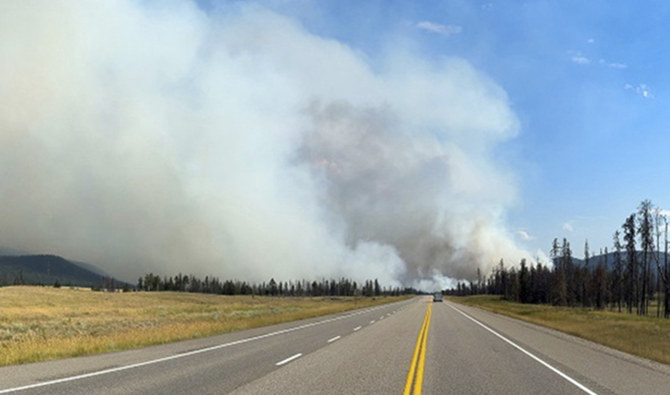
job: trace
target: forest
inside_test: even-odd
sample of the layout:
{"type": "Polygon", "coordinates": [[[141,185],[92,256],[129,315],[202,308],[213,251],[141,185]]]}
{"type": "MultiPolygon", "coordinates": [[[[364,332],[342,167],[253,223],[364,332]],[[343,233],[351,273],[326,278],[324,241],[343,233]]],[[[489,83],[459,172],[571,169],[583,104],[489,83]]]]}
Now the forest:
{"type": "Polygon", "coordinates": [[[377,279],[367,280],[361,284],[347,278],[313,281],[304,280],[286,281],[277,281],[272,277],[268,282],[252,283],[236,280],[221,280],[217,277],[206,276],[204,279],[191,275],[178,274],[174,276],[161,276],[150,273],[138,279],[137,290],[144,291],[168,291],[206,293],[229,295],[297,296],[393,296],[418,293],[414,288],[383,287],[377,279]]]}
{"type": "Polygon", "coordinates": [[[654,205],[648,200],[643,200],[634,213],[626,217],[620,229],[614,230],[611,249],[605,247],[598,256],[592,256],[588,242],[584,246],[584,260],[574,259],[570,242],[565,238],[561,241],[554,239],[551,249],[551,263],[543,264],[538,261],[534,265],[522,260],[518,267],[506,267],[502,259],[487,277],[478,270],[475,282],[459,282],[455,288],[446,290],[445,293],[453,295],[496,294],[507,300],[514,302],[603,309],[642,315],[653,315],[670,319],[670,263],[668,259],[668,218],[664,211],[654,205]]]}

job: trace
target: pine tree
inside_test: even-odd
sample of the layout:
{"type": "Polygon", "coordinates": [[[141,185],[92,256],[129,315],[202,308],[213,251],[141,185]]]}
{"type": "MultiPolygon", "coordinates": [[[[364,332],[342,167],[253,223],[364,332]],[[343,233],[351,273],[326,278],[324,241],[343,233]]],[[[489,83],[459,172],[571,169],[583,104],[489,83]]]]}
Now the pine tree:
{"type": "Polygon", "coordinates": [[[592,299],[594,292],[591,279],[590,254],[588,240],[585,241],[584,264],[580,271],[580,280],[581,302],[582,306],[588,307],[592,305],[592,299]]]}
{"type": "Polygon", "coordinates": [[[554,274],[552,277],[552,287],[551,296],[552,304],[562,306],[567,305],[568,301],[567,293],[568,293],[566,269],[566,258],[565,253],[570,250],[566,239],[563,240],[563,248],[559,249],[557,239],[554,239],[552,250],[552,257],[554,261],[554,274]]]}
{"type": "Polygon", "coordinates": [[[275,282],[274,278],[271,278],[268,285],[269,291],[269,292],[272,296],[276,296],[278,291],[278,289],[276,281],[275,282]]]}
{"type": "Polygon", "coordinates": [[[652,206],[650,200],[645,200],[640,203],[638,210],[638,233],[642,250],[641,275],[641,285],[639,306],[639,314],[646,315],[648,311],[650,286],[651,281],[650,260],[653,255],[654,244],[653,237],[653,229],[652,206]]]}
{"type": "Polygon", "coordinates": [[[623,280],[623,265],[621,253],[623,247],[620,241],[620,233],[617,229],[613,235],[614,251],[614,267],[611,284],[613,299],[616,303],[618,312],[621,312],[622,303],[624,295],[623,280]]]}
{"type": "Polygon", "coordinates": [[[626,220],[622,226],[623,230],[627,262],[624,277],[624,295],[627,307],[629,313],[632,313],[634,305],[636,308],[636,312],[639,313],[638,271],[636,248],[635,239],[636,239],[635,214],[631,214],[626,220]]]}
{"type": "Polygon", "coordinates": [[[530,275],[528,268],[526,264],[526,260],[522,259],[520,263],[519,278],[519,298],[518,298],[521,303],[531,303],[530,275]]]}

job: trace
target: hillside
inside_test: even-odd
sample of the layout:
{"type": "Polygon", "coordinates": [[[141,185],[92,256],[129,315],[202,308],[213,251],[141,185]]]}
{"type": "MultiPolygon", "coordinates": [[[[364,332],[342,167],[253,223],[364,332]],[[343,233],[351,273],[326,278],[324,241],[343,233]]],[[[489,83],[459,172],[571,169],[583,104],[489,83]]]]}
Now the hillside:
{"type": "MultiPolygon", "coordinates": [[[[94,271],[90,269],[94,267],[87,263],[85,268],[84,266],[67,260],[61,257],[53,255],[33,255],[11,256],[4,255],[0,257],[0,285],[20,284],[45,285],[53,285],[57,281],[62,285],[82,286],[86,287],[97,286],[101,286],[105,277],[105,273],[97,269],[94,271]]],[[[123,286],[123,283],[117,281],[117,286],[123,286]]]]}
{"type": "MultiPolygon", "coordinates": [[[[605,264],[608,270],[613,270],[615,262],[615,252],[611,252],[606,255],[605,254],[592,256],[589,260],[589,265],[592,269],[601,262],[605,264]]],[[[627,260],[627,254],[624,250],[621,254],[621,259],[623,267],[625,268],[627,260]]],[[[584,261],[585,260],[573,257],[573,264],[580,266],[584,265],[584,261]]],[[[658,254],[658,258],[662,267],[663,267],[664,263],[664,254],[665,253],[661,252],[658,254]]],[[[652,273],[655,273],[657,269],[656,261],[652,259],[651,266],[652,273]]],[[[637,257],[639,263],[642,259],[642,252],[637,250],[637,257]]],[[[670,253],[668,259],[670,262],[670,253]]]]}

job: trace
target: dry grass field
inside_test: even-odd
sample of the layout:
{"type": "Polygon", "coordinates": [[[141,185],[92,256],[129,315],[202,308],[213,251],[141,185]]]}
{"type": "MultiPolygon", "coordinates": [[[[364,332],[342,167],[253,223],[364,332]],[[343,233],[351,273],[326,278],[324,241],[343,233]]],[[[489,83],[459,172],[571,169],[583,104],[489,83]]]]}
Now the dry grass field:
{"type": "Polygon", "coordinates": [[[647,317],[631,314],[606,311],[599,311],[582,308],[572,308],[543,305],[523,304],[504,301],[497,296],[480,295],[467,297],[450,297],[452,301],[481,308],[490,311],[561,331],[632,354],[670,365],[670,320],[648,316],[647,317]]]}
{"type": "Polygon", "coordinates": [[[211,295],[164,292],[103,293],[82,289],[18,286],[0,288],[0,366],[121,350],[223,333],[296,320],[401,300],[407,297],[349,298],[291,298],[211,295]]]}

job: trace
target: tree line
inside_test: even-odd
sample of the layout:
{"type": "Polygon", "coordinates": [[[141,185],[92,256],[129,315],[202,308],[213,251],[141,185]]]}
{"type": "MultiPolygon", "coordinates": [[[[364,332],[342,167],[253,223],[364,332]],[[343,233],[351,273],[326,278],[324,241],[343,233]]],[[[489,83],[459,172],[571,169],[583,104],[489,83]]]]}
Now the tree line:
{"type": "Polygon", "coordinates": [[[137,279],[137,290],[144,291],[168,291],[233,295],[295,296],[392,296],[417,293],[415,289],[411,288],[389,287],[382,286],[377,279],[366,281],[360,284],[348,278],[332,279],[323,279],[319,281],[298,280],[294,281],[277,281],[273,278],[266,282],[257,283],[228,279],[223,281],[217,277],[207,276],[203,279],[193,275],[178,274],[173,276],[161,276],[149,273],[137,279]]]}
{"type": "Polygon", "coordinates": [[[117,291],[128,292],[132,290],[132,285],[118,280],[113,277],[105,276],[101,277],[100,282],[96,284],[84,284],[69,280],[62,281],[56,276],[52,283],[36,279],[32,276],[24,277],[23,270],[19,270],[15,273],[0,273],[0,287],[7,286],[19,286],[24,285],[39,286],[43,287],[47,286],[51,286],[55,288],[68,287],[83,287],[90,286],[91,290],[96,291],[117,291]]]}
{"type": "Polygon", "coordinates": [[[530,265],[523,259],[517,267],[506,267],[502,259],[487,278],[478,271],[477,281],[467,283],[459,282],[456,287],[445,292],[452,295],[497,294],[507,300],[524,303],[548,304],[599,309],[608,309],[648,316],[651,302],[656,298],[656,317],[670,318],[670,263],[668,259],[668,219],[663,210],[652,205],[651,201],[643,200],[635,212],[627,216],[620,229],[614,232],[611,254],[606,246],[594,263],[587,240],[584,247],[584,260],[580,263],[575,261],[569,240],[554,239],[551,250],[552,265],[537,262],[530,265]]]}

